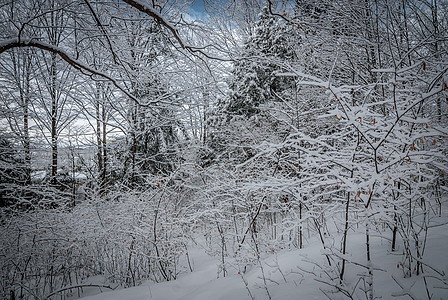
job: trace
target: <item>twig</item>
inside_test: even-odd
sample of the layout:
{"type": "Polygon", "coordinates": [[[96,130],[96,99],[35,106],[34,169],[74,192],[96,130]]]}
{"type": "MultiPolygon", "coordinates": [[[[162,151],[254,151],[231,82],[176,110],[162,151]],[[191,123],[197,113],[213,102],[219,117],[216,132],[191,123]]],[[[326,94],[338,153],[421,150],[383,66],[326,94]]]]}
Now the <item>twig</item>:
{"type": "Polygon", "coordinates": [[[90,287],[107,288],[113,290],[117,287],[113,288],[111,286],[105,285],[87,284],[85,285],[76,285],[63,288],[53,292],[47,295],[45,298],[48,299],[54,295],[64,291],[72,289],[90,287]]]}

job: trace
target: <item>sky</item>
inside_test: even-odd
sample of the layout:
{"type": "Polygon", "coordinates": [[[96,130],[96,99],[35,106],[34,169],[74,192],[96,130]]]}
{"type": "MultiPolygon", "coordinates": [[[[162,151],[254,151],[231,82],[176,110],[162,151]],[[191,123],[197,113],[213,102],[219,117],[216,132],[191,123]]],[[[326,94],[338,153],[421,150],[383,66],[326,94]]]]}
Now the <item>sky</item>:
{"type": "Polygon", "coordinates": [[[202,0],[194,0],[193,4],[192,5],[192,9],[195,11],[200,13],[204,11],[204,1],[202,0]]]}
{"type": "Polygon", "coordinates": [[[191,6],[190,11],[190,15],[194,18],[201,19],[208,13],[205,11],[204,2],[203,0],[194,0],[192,5],[191,6]]]}
{"type": "Polygon", "coordinates": [[[194,0],[194,1],[190,9],[190,14],[194,17],[200,18],[206,14],[206,13],[203,0],[194,0]]]}

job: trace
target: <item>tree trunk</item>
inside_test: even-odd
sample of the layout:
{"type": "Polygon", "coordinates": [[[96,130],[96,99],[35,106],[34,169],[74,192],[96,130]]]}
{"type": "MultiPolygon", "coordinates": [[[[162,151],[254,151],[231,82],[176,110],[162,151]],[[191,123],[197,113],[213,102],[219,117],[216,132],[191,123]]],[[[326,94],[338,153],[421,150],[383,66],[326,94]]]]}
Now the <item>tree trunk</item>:
{"type": "Polygon", "coordinates": [[[96,129],[97,149],[97,163],[98,167],[97,170],[98,182],[100,189],[100,195],[102,192],[102,185],[103,177],[102,179],[103,169],[103,145],[101,137],[101,130],[100,107],[100,88],[101,88],[99,83],[96,83],[95,100],[96,125],[96,129]]]}
{"type": "Polygon", "coordinates": [[[105,98],[103,96],[102,111],[102,123],[103,127],[102,138],[103,160],[102,172],[101,177],[102,188],[104,189],[105,188],[107,184],[106,180],[107,170],[107,134],[106,113],[106,109],[104,101],[105,98]]]}
{"type": "Polygon", "coordinates": [[[25,82],[23,102],[23,142],[25,158],[26,177],[25,184],[30,186],[31,182],[31,152],[30,147],[29,124],[29,111],[30,89],[30,82],[31,62],[31,58],[26,50],[24,59],[26,76],[25,74],[25,82]]]}
{"type": "Polygon", "coordinates": [[[57,114],[58,104],[56,92],[57,87],[56,84],[56,54],[52,53],[51,56],[51,72],[50,74],[51,78],[50,95],[52,103],[51,104],[51,145],[52,153],[51,176],[51,182],[54,186],[57,182],[57,178],[56,180],[58,165],[58,148],[57,141],[58,143],[57,126],[57,114]]]}

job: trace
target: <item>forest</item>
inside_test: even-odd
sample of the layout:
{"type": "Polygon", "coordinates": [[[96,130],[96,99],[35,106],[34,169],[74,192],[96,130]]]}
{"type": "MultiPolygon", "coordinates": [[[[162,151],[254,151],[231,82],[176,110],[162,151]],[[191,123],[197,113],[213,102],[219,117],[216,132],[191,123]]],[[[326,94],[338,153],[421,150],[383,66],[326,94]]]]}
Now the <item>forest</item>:
{"type": "Polygon", "coordinates": [[[448,299],[448,0],[25,0],[0,0],[0,299],[11,299],[122,299],[448,299]]]}

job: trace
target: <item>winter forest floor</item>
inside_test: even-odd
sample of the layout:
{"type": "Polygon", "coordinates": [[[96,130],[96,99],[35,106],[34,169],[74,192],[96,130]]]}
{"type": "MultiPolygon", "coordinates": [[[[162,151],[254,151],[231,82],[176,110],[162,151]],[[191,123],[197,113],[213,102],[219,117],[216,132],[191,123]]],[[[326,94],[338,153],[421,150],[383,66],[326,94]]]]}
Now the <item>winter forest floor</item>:
{"type": "MultiPolygon", "coordinates": [[[[355,231],[349,235],[347,260],[353,262],[348,264],[346,271],[348,284],[341,286],[346,290],[338,294],[340,298],[335,293],[335,282],[328,279],[333,275],[331,269],[326,267],[327,264],[321,242],[315,237],[309,237],[307,244],[303,249],[286,249],[274,254],[265,253],[261,260],[265,280],[259,264],[243,272],[238,272],[237,262],[228,261],[228,275],[224,278],[219,270],[220,258],[207,255],[203,244],[197,240],[191,243],[188,254],[193,272],[187,271],[188,262],[185,255],[179,260],[179,265],[184,265],[186,270],[180,274],[176,280],[158,283],[148,281],[137,287],[122,289],[118,287],[113,292],[95,287],[85,288],[79,294],[75,293],[66,299],[76,299],[80,297],[87,300],[118,300],[122,299],[137,300],[156,299],[160,300],[183,299],[207,300],[212,299],[324,299],[329,298],[334,299],[349,299],[348,295],[342,296],[347,291],[353,299],[366,299],[364,278],[368,278],[366,268],[359,265],[367,265],[365,255],[365,235],[360,227],[355,231]]],[[[432,219],[428,233],[423,263],[423,274],[404,278],[402,239],[395,253],[390,251],[391,242],[388,238],[389,232],[380,227],[371,237],[374,299],[448,299],[448,260],[447,256],[448,242],[448,210],[444,210],[444,216],[432,219]]],[[[109,285],[101,276],[86,279],[85,284],[109,285]]],[[[329,239],[335,242],[342,239],[334,228],[329,230],[334,237],[329,239]]]]}

